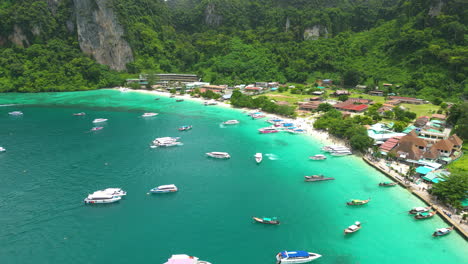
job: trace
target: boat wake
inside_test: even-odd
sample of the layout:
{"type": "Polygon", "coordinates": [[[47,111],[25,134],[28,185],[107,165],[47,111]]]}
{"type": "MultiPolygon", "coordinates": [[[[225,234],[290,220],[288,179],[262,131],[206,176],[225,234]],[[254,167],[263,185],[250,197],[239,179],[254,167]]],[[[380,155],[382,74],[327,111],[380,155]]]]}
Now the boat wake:
{"type": "Polygon", "coordinates": [[[16,104],[0,104],[0,107],[5,107],[18,105],[16,104]]]}
{"type": "Polygon", "coordinates": [[[277,160],[280,158],[276,155],[271,153],[269,153],[265,154],[266,158],[267,156],[269,160],[277,160]]]}

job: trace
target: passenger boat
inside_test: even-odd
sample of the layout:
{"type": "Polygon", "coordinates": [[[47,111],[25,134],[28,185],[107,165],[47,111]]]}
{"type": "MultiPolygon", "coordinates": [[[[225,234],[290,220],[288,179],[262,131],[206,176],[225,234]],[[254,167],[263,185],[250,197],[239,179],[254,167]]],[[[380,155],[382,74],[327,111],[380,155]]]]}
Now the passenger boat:
{"type": "Polygon", "coordinates": [[[205,101],[204,104],[205,106],[212,105],[217,105],[218,103],[216,101],[212,100],[210,101],[205,101]]]}
{"type": "Polygon", "coordinates": [[[178,188],[173,184],[169,184],[171,185],[162,185],[154,188],[149,191],[152,193],[164,193],[177,192],[178,190],[178,188]]]}
{"type": "Polygon", "coordinates": [[[388,187],[395,186],[398,184],[394,182],[382,182],[378,184],[380,185],[378,186],[388,187]]]}
{"type": "Polygon", "coordinates": [[[326,156],[321,154],[319,154],[309,157],[311,160],[325,160],[326,158],[326,156]]]}
{"type": "Polygon", "coordinates": [[[183,99],[176,99],[176,102],[183,102],[185,100],[183,99]]]}
{"type": "Polygon", "coordinates": [[[321,257],[322,256],[318,254],[305,251],[281,251],[283,252],[279,252],[276,256],[277,262],[278,264],[287,263],[307,263],[317,259],[321,257]]]}
{"type": "Polygon", "coordinates": [[[8,113],[10,114],[8,115],[17,116],[23,115],[23,112],[19,111],[13,111],[8,113]]]}
{"type": "Polygon", "coordinates": [[[0,147],[0,152],[5,152],[7,150],[3,147],[0,147]]]}
{"type": "Polygon", "coordinates": [[[98,192],[102,192],[107,193],[114,196],[120,196],[118,197],[126,196],[127,194],[127,192],[120,188],[106,188],[106,189],[98,191],[98,192]]]}
{"type": "Polygon", "coordinates": [[[274,133],[276,133],[280,131],[273,127],[266,127],[264,128],[258,129],[259,132],[263,134],[274,133]]]}
{"type": "Polygon", "coordinates": [[[144,117],[152,117],[158,115],[158,113],[153,113],[149,112],[151,113],[145,113],[141,116],[144,117]]]}
{"type": "Polygon", "coordinates": [[[349,202],[347,202],[347,205],[363,205],[368,203],[368,201],[369,203],[371,199],[370,198],[366,200],[360,200],[356,199],[352,200],[349,202]]]}
{"type": "Polygon", "coordinates": [[[279,225],[280,223],[280,222],[276,217],[268,218],[265,217],[261,218],[257,217],[253,217],[254,220],[259,223],[275,225],[279,225]]]}
{"type": "Polygon", "coordinates": [[[262,153],[256,153],[255,155],[255,159],[257,163],[257,164],[262,162],[263,157],[262,153]]]}
{"type": "Polygon", "coordinates": [[[183,125],[185,126],[181,126],[177,129],[180,131],[186,131],[192,129],[192,126],[190,125],[183,125]]]}
{"type": "Polygon", "coordinates": [[[432,211],[430,212],[421,212],[417,213],[414,217],[416,219],[425,219],[433,217],[436,213],[436,211],[432,211]]]}
{"type": "Polygon", "coordinates": [[[258,119],[266,117],[266,115],[262,113],[256,113],[250,116],[254,119],[258,119]]]}
{"type": "Polygon", "coordinates": [[[178,141],[179,137],[160,137],[162,138],[157,138],[152,142],[154,146],[158,147],[168,147],[175,146],[183,144],[182,143],[178,141]]]}
{"type": "Polygon", "coordinates": [[[360,228],[361,230],[361,223],[358,221],[356,221],[355,224],[354,224],[350,226],[344,230],[344,234],[348,234],[353,233],[359,230],[360,228]]]}
{"type": "Polygon", "coordinates": [[[272,124],[276,124],[281,122],[284,120],[277,118],[273,118],[266,121],[272,124]]]}
{"type": "Polygon", "coordinates": [[[293,134],[305,134],[306,132],[307,131],[303,129],[299,129],[295,128],[297,129],[287,129],[286,131],[293,134]]]}
{"type": "Polygon", "coordinates": [[[163,264],[211,264],[210,262],[199,260],[199,258],[192,256],[191,256],[184,254],[175,254],[177,255],[172,255],[170,259],[165,263],[163,264]]]}
{"type": "Polygon", "coordinates": [[[74,116],[83,116],[87,114],[83,112],[78,112],[80,113],[73,113],[74,116]]]}
{"type": "Polygon", "coordinates": [[[436,237],[439,236],[443,236],[449,234],[454,228],[454,226],[447,228],[442,228],[438,229],[434,232],[432,236],[436,237]]]}
{"type": "Polygon", "coordinates": [[[327,152],[330,152],[344,150],[349,150],[349,148],[344,146],[330,145],[326,146],[325,146],[320,149],[327,152]]]}
{"type": "Polygon", "coordinates": [[[429,207],[415,207],[409,211],[409,214],[415,214],[424,212],[428,212],[431,208],[431,206],[427,206],[429,207]]]}
{"type": "Polygon", "coordinates": [[[334,156],[343,156],[352,155],[352,152],[349,150],[339,150],[331,152],[331,155],[334,156]]]}
{"type": "Polygon", "coordinates": [[[230,155],[226,152],[210,152],[205,154],[209,156],[209,157],[221,159],[229,159],[230,157],[230,155]]]}
{"type": "Polygon", "coordinates": [[[237,124],[241,123],[237,120],[229,120],[222,123],[225,125],[231,125],[237,124]]]}
{"type": "Polygon", "coordinates": [[[305,181],[307,182],[322,181],[333,180],[336,178],[330,177],[326,177],[323,175],[313,175],[311,176],[303,176],[305,177],[305,181]]]}
{"type": "Polygon", "coordinates": [[[90,130],[93,131],[98,131],[103,129],[105,127],[94,127],[90,130]]]}
{"type": "Polygon", "coordinates": [[[84,200],[85,203],[88,204],[108,203],[113,203],[121,200],[122,198],[119,196],[115,196],[110,194],[106,192],[101,191],[97,191],[92,194],[89,194],[84,200]]]}
{"type": "Polygon", "coordinates": [[[96,123],[98,123],[105,122],[109,119],[101,118],[97,118],[99,119],[95,119],[91,122],[96,123]]]}

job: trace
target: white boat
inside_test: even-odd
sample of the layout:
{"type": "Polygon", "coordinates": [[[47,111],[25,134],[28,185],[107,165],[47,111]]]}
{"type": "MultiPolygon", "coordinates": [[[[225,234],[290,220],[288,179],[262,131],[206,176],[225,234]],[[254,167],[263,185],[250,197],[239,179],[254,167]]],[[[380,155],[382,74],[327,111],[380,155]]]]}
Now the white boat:
{"type": "Polygon", "coordinates": [[[321,154],[319,154],[309,157],[311,160],[325,160],[326,158],[326,156],[321,154]]]}
{"type": "Polygon", "coordinates": [[[152,193],[162,193],[177,192],[178,190],[178,188],[173,184],[169,184],[171,185],[162,185],[154,188],[149,191],[152,193]]]}
{"type": "Polygon", "coordinates": [[[231,125],[237,124],[241,123],[237,120],[229,120],[222,123],[225,125],[231,125]]]}
{"type": "Polygon", "coordinates": [[[128,88],[122,87],[118,89],[122,92],[127,92],[131,89],[128,88]]]}
{"type": "Polygon", "coordinates": [[[145,113],[141,116],[144,117],[152,117],[158,115],[158,113],[145,113]]]}
{"type": "Polygon", "coordinates": [[[107,193],[114,196],[120,196],[118,197],[126,196],[127,194],[127,192],[120,188],[106,188],[106,189],[98,191],[98,192],[102,192],[107,193]]]}
{"type": "Polygon", "coordinates": [[[207,155],[214,158],[222,159],[226,159],[230,158],[230,155],[226,152],[210,152],[205,154],[207,155]]]}
{"type": "Polygon", "coordinates": [[[177,255],[172,255],[170,259],[165,263],[163,264],[211,264],[210,262],[199,260],[199,258],[192,256],[191,256],[184,254],[175,254],[177,255]]]}
{"type": "Polygon", "coordinates": [[[122,199],[120,196],[115,196],[110,194],[106,192],[101,191],[97,191],[92,194],[89,194],[84,200],[84,202],[88,204],[107,203],[113,203],[118,201],[122,199]]]}
{"type": "Polygon", "coordinates": [[[317,259],[321,257],[319,254],[305,251],[281,251],[283,252],[279,252],[276,256],[277,262],[278,264],[283,263],[307,263],[317,259]]]}
{"type": "Polygon", "coordinates": [[[7,150],[3,147],[0,147],[0,152],[5,152],[7,150]]]}
{"type": "Polygon", "coordinates": [[[330,146],[325,146],[321,148],[321,150],[329,152],[341,150],[349,150],[349,148],[344,146],[332,145],[328,145],[330,146]]]}
{"type": "Polygon", "coordinates": [[[295,129],[287,129],[286,131],[293,134],[305,134],[306,132],[306,130],[297,128],[295,129]]]}
{"type": "Polygon", "coordinates": [[[258,129],[259,132],[263,134],[276,133],[280,131],[277,128],[273,127],[263,127],[265,128],[258,129]]]}
{"type": "Polygon", "coordinates": [[[178,141],[179,137],[160,137],[162,138],[157,138],[152,142],[154,146],[167,147],[181,145],[182,143],[178,141]]]}
{"type": "Polygon", "coordinates": [[[18,116],[23,115],[23,112],[19,111],[13,111],[8,113],[10,114],[8,115],[18,116]]]}
{"type": "Polygon", "coordinates": [[[262,153],[256,153],[255,155],[255,159],[257,163],[261,163],[263,158],[263,157],[262,153]]]}
{"type": "Polygon", "coordinates": [[[216,101],[212,100],[210,101],[205,101],[204,104],[205,106],[212,105],[217,105],[218,103],[216,101]]]}
{"type": "Polygon", "coordinates": [[[337,150],[339,151],[335,151],[331,152],[331,155],[334,156],[341,156],[352,155],[352,152],[349,150],[337,150]]]}
{"type": "Polygon", "coordinates": [[[356,221],[355,224],[354,224],[350,226],[344,230],[344,234],[354,233],[355,232],[359,230],[360,228],[361,230],[361,223],[358,221],[356,221]]]}
{"type": "Polygon", "coordinates": [[[98,119],[94,119],[92,122],[94,123],[98,123],[105,122],[109,119],[100,118],[96,118],[98,119]]]}

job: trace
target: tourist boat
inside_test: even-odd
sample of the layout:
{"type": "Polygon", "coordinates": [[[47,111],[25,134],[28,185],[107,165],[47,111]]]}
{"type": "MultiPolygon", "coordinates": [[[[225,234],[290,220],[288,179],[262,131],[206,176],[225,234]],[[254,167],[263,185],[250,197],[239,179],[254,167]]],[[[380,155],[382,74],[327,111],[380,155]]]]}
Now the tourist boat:
{"type": "Polygon", "coordinates": [[[279,225],[280,223],[280,222],[276,217],[268,218],[265,217],[261,218],[257,217],[253,217],[254,220],[259,223],[275,225],[279,225]]]}
{"type": "Polygon", "coordinates": [[[90,130],[93,131],[98,131],[103,129],[105,127],[94,127],[90,130]]]}
{"type": "Polygon", "coordinates": [[[128,88],[123,87],[119,88],[120,92],[127,92],[131,89],[128,88]]]}
{"type": "Polygon", "coordinates": [[[184,101],[184,99],[176,99],[176,102],[180,102],[184,101]]]}
{"type": "Polygon", "coordinates": [[[83,116],[87,114],[83,112],[78,112],[80,113],[73,113],[74,116],[83,116]]]}
{"type": "Polygon", "coordinates": [[[157,138],[152,142],[154,146],[159,147],[157,146],[164,147],[168,147],[175,146],[183,144],[182,143],[178,141],[179,137],[160,137],[162,138],[157,138]]]}
{"type": "Polygon", "coordinates": [[[335,151],[331,152],[331,155],[334,156],[343,156],[352,155],[352,152],[349,150],[337,150],[339,151],[335,151]]]}
{"type": "Polygon", "coordinates": [[[158,115],[158,113],[145,113],[141,116],[144,117],[152,117],[158,115]]]}
{"type": "Polygon", "coordinates": [[[254,119],[258,119],[266,117],[266,115],[262,113],[255,113],[250,116],[254,119]]]}
{"type": "Polygon", "coordinates": [[[162,185],[154,188],[149,191],[152,193],[164,193],[177,192],[178,190],[178,188],[173,184],[169,184],[171,185],[162,185]]]}
{"type": "Polygon", "coordinates": [[[432,236],[436,237],[439,236],[443,236],[449,234],[454,228],[454,226],[447,228],[442,228],[438,229],[434,232],[432,236]]]}
{"type": "Polygon", "coordinates": [[[181,126],[177,129],[180,131],[186,131],[192,129],[192,126],[190,125],[183,125],[185,126],[181,126]]]}
{"type": "Polygon", "coordinates": [[[5,152],[7,150],[3,147],[0,147],[0,152],[5,152]]]}
{"type": "Polygon", "coordinates": [[[293,134],[305,134],[306,132],[307,131],[303,129],[299,129],[295,128],[297,129],[287,129],[286,131],[293,134]]]}
{"type": "Polygon", "coordinates": [[[333,180],[336,178],[330,177],[326,177],[323,175],[313,175],[311,176],[303,176],[305,177],[305,181],[307,182],[322,181],[333,180]]]}
{"type": "Polygon", "coordinates": [[[361,223],[358,221],[356,221],[355,224],[354,224],[350,226],[344,230],[344,234],[348,234],[353,233],[359,230],[360,228],[361,230],[361,223]]]}
{"type": "Polygon", "coordinates": [[[113,203],[118,201],[122,199],[120,196],[115,196],[106,192],[101,191],[97,191],[92,194],[89,194],[87,198],[84,199],[84,202],[87,204],[108,203],[113,203]]]}
{"type": "Polygon", "coordinates": [[[339,146],[331,145],[327,145],[329,146],[325,146],[320,149],[327,152],[330,152],[344,150],[349,150],[349,148],[344,146],[339,146]]]}
{"type": "Polygon", "coordinates": [[[222,123],[225,125],[231,125],[237,124],[241,123],[237,120],[229,120],[222,123]]]}
{"type": "Polygon", "coordinates": [[[262,162],[263,157],[262,153],[256,153],[255,155],[255,159],[257,163],[257,164],[262,162]]]}
{"type": "Polygon", "coordinates": [[[171,95],[170,98],[174,98],[175,96],[176,95],[171,95]]]}
{"type": "Polygon", "coordinates": [[[10,114],[8,115],[17,116],[23,115],[23,112],[19,111],[13,111],[8,113],[10,114]]]}
{"type": "Polygon", "coordinates": [[[96,123],[98,123],[105,122],[109,119],[101,118],[97,118],[99,119],[95,119],[91,122],[96,123]]]}
{"type": "Polygon", "coordinates": [[[210,152],[205,154],[209,156],[209,157],[221,159],[229,159],[230,157],[230,155],[226,152],[210,152]]]}
{"type": "Polygon", "coordinates": [[[114,196],[120,196],[118,197],[126,196],[127,194],[127,192],[120,188],[106,188],[106,189],[98,191],[98,192],[102,192],[107,193],[114,196]]]}
{"type": "Polygon", "coordinates": [[[263,134],[274,133],[276,133],[280,131],[273,127],[266,127],[264,128],[258,129],[259,132],[263,134]]]}
{"type": "Polygon", "coordinates": [[[436,211],[432,211],[430,212],[421,212],[417,213],[414,217],[416,219],[425,219],[433,217],[436,213],[436,211]]]}
{"type": "Polygon", "coordinates": [[[368,203],[368,201],[369,203],[371,199],[370,198],[366,200],[362,200],[354,199],[348,202],[347,201],[347,205],[363,205],[368,203]]]}
{"type": "Polygon", "coordinates": [[[192,256],[191,256],[184,254],[175,254],[177,255],[172,255],[170,259],[165,263],[163,264],[211,264],[210,262],[199,260],[199,258],[192,256]]]}
{"type": "Polygon", "coordinates": [[[409,214],[415,214],[424,212],[428,212],[431,208],[431,206],[427,206],[429,207],[415,207],[409,211],[409,214]]]}
{"type": "Polygon", "coordinates": [[[380,185],[378,186],[388,187],[395,186],[398,184],[394,182],[382,182],[378,184],[380,185]]]}
{"type": "Polygon", "coordinates": [[[153,100],[160,100],[160,98],[156,98],[153,100]]]}
{"type": "Polygon", "coordinates": [[[284,121],[284,120],[276,118],[273,118],[266,121],[272,124],[278,124],[283,121],[284,121]]]}
{"type": "Polygon", "coordinates": [[[319,154],[309,157],[311,160],[325,160],[326,158],[326,156],[321,154],[319,154]]]}
{"type": "Polygon", "coordinates": [[[281,251],[283,252],[279,252],[276,256],[277,262],[278,264],[289,263],[307,263],[317,259],[321,257],[322,256],[318,254],[305,251],[281,251]]]}
{"type": "Polygon", "coordinates": [[[212,100],[210,101],[205,101],[204,104],[205,106],[212,105],[217,105],[218,103],[216,101],[212,100]]]}

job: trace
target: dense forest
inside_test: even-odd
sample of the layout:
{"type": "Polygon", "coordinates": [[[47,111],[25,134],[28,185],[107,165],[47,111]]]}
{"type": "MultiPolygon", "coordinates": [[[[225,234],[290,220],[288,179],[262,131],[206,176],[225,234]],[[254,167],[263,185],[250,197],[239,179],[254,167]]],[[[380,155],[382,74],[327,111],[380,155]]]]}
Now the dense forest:
{"type": "Polygon", "coordinates": [[[468,14],[463,0],[328,0],[108,0],[86,0],[94,3],[103,2],[114,11],[125,32],[124,37],[132,49],[134,60],[126,65],[126,71],[116,72],[97,63],[81,52],[73,25],[73,14],[80,15],[72,7],[77,0],[22,0],[18,1],[0,0],[0,91],[53,91],[91,89],[119,84],[125,76],[142,72],[175,72],[196,73],[205,81],[217,84],[233,84],[269,81],[309,83],[318,78],[331,78],[338,84],[349,87],[359,84],[374,86],[387,82],[400,86],[394,91],[404,95],[413,95],[429,99],[440,97],[456,101],[468,96],[467,71],[468,51],[466,35],[468,14]],[[23,47],[13,43],[11,36],[20,28],[24,34],[23,47]],[[49,2],[55,3],[52,9],[49,2]]]}

